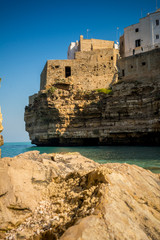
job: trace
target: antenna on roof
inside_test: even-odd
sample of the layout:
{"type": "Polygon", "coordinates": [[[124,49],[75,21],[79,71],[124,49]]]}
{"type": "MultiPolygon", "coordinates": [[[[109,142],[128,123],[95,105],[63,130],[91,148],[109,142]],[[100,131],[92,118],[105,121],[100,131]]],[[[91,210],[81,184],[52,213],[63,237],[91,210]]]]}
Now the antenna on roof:
{"type": "Polygon", "coordinates": [[[87,29],[87,40],[88,38],[88,33],[90,30],[91,29],[87,29]]]}
{"type": "Polygon", "coordinates": [[[117,27],[116,36],[116,43],[120,42],[119,41],[119,27],[117,27]]]}

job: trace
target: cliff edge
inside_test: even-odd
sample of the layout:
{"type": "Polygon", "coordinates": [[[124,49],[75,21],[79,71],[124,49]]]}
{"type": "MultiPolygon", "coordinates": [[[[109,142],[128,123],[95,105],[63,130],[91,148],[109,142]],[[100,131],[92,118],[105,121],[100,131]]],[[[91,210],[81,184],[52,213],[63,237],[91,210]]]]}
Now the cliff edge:
{"type": "Polygon", "coordinates": [[[118,144],[133,145],[160,145],[160,139],[160,82],[158,76],[157,78],[135,79],[126,79],[115,84],[109,90],[103,89],[92,91],[75,90],[72,82],[65,82],[58,79],[56,84],[48,89],[41,91],[30,98],[30,103],[25,109],[25,115],[26,129],[28,132],[32,143],[39,145],[114,145],[118,144]]]}
{"type": "Polygon", "coordinates": [[[44,154],[40,155],[38,151],[34,151],[18,155],[13,158],[2,158],[0,162],[0,167],[1,171],[0,178],[0,239],[6,239],[13,240],[24,239],[41,240],[48,239],[71,240],[89,240],[93,239],[102,240],[125,240],[139,240],[143,239],[148,240],[160,240],[160,232],[159,228],[160,222],[160,181],[159,176],[134,165],[122,164],[117,163],[113,164],[110,163],[101,165],[76,153],[58,154],[44,154]]]}

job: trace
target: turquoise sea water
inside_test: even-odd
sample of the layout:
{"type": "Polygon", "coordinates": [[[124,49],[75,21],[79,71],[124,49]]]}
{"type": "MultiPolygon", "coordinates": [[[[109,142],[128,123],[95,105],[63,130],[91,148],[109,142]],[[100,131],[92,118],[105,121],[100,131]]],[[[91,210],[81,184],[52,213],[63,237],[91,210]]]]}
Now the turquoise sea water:
{"type": "Polygon", "coordinates": [[[138,147],[134,146],[109,146],[77,147],[38,147],[29,143],[5,143],[2,147],[1,145],[2,153],[2,157],[12,157],[24,152],[29,151],[37,150],[41,153],[64,152],[80,152],[82,155],[102,164],[105,163],[110,162],[114,162],[134,164],[150,170],[156,173],[160,173],[160,147],[150,147],[142,146],[138,147]]]}

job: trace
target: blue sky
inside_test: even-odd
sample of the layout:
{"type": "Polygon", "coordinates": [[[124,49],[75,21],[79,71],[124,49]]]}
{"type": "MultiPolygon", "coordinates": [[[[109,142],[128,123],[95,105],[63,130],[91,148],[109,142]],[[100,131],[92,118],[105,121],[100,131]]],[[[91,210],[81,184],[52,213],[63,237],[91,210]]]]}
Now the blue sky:
{"type": "MultiPolygon", "coordinates": [[[[66,59],[67,53],[67,49],[71,41],[79,40],[81,33],[86,39],[86,30],[90,28],[89,38],[93,38],[109,40],[116,40],[117,36],[116,30],[119,26],[119,35],[123,33],[123,28],[138,22],[141,15],[145,16],[149,12],[153,12],[156,8],[156,0],[112,1],[105,1],[101,0],[97,1],[91,0],[72,1],[36,0],[0,0],[0,76],[2,80],[0,91],[0,101],[3,117],[3,123],[4,129],[3,134],[5,142],[29,141],[28,133],[25,132],[24,115],[24,109],[28,102],[28,97],[39,91],[40,81],[40,74],[44,66],[47,59],[66,59]]],[[[160,6],[160,0],[157,0],[159,8],[160,6]]]]}

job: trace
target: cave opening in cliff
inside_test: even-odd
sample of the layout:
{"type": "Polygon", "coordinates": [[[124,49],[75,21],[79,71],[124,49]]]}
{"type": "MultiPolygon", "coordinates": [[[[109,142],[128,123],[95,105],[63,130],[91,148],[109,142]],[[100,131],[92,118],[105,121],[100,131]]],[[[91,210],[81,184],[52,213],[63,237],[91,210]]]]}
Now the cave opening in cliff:
{"type": "Polygon", "coordinates": [[[95,146],[99,145],[99,138],[61,138],[59,144],[59,145],[64,146],[95,146]]]}
{"type": "Polygon", "coordinates": [[[70,66],[66,66],[65,69],[65,78],[69,78],[67,77],[71,76],[71,67],[70,66]]]}

